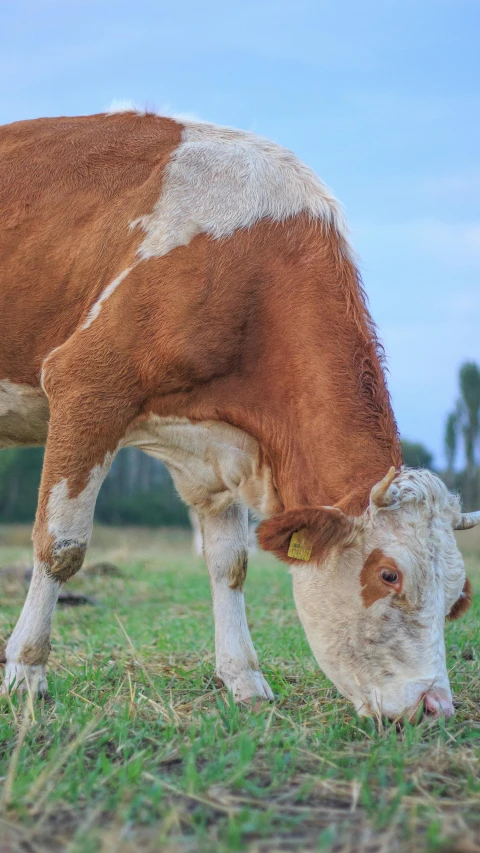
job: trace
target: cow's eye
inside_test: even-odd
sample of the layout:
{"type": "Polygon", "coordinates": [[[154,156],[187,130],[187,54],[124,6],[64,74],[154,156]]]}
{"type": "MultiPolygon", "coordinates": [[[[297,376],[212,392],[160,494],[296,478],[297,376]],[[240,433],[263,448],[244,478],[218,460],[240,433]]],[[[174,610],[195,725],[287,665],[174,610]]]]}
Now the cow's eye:
{"type": "Polygon", "coordinates": [[[390,584],[396,584],[398,581],[398,574],[397,572],[385,569],[381,571],[381,577],[384,582],[390,584]]]}

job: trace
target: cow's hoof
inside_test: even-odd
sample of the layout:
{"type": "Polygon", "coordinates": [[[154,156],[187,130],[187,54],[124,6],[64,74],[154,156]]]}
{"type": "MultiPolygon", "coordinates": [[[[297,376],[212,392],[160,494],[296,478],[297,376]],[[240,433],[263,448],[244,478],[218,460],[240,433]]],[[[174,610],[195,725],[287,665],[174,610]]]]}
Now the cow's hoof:
{"type": "Polygon", "coordinates": [[[259,698],[256,694],[247,698],[239,700],[236,700],[236,704],[246,710],[252,711],[254,713],[265,711],[272,706],[272,698],[262,697],[259,698]]]}
{"type": "Polygon", "coordinates": [[[274,697],[273,693],[260,671],[250,670],[246,670],[231,678],[219,673],[220,677],[233,695],[235,702],[245,704],[251,707],[253,703],[256,705],[264,701],[272,701],[274,697]]]}
{"type": "Polygon", "coordinates": [[[21,694],[29,692],[33,695],[37,695],[44,696],[47,692],[47,683],[44,665],[30,665],[19,663],[7,663],[5,667],[5,675],[3,684],[0,690],[0,694],[21,694]]]}

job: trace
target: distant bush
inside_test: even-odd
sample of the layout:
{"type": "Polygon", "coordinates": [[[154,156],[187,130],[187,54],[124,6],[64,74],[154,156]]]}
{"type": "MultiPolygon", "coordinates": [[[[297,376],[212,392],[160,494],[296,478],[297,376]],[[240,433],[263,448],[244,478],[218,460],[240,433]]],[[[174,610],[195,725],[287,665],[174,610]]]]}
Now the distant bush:
{"type": "Polygon", "coordinates": [[[36,509],[43,459],[43,448],[11,448],[0,451],[0,521],[5,523],[16,522],[33,522],[36,509]]]}
{"type": "Polygon", "coordinates": [[[129,496],[121,496],[107,497],[100,491],[95,513],[95,518],[98,522],[109,525],[115,525],[174,526],[189,526],[187,510],[176,492],[171,482],[169,486],[165,485],[161,491],[139,492],[129,496]]]}
{"type": "Polygon", "coordinates": [[[432,469],[433,463],[433,455],[421,442],[412,442],[402,438],[401,442],[404,461],[405,465],[409,467],[419,467],[432,469]]]}

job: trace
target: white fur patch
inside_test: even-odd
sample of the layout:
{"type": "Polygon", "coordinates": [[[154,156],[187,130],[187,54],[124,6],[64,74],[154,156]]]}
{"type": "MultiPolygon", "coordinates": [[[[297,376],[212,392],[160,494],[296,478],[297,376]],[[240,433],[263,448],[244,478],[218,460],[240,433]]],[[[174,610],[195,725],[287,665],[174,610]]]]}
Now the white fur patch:
{"type": "MultiPolygon", "coordinates": [[[[458,497],[450,492],[439,477],[427,469],[410,469],[404,467],[396,477],[389,491],[392,497],[392,504],[378,509],[371,506],[370,513],[379,524],[386,524],[394,530],[402,530],[408,539],[408,548],[412,563],[412,572],[417,581],[411,593],[420,601],[425,587],[431,590],[436,588],[439,596],[436,609],[443,619],[457,599],[465,577],[463,561],[456,545],[453,530],[460,515],[460,502],[458,497]],[[436,587],[431,585],[434,580],[441,581],[441,585],[436,587]]],[[[392,556],[400,561],[403,555],[392,552],[392,556]]]]}
{"type": "Polygon", "coordinates": [[[67,478],[63,479],[52,488],[49,495],[47,513],[49,531],[57,542],[68,540],[74,540],[86,546],[89,542],[92,529],[95,504],[98,492],[110,468],[114,454],[107,453],[102,465],[95,465],[90,472],[86,486],[80,494],[73,498],[69,498],[67,478]]]}
{"type": "Polygon", "coordinates": [[[260,671],[258,661],[250,635],[246,618],[243,591],[230,588],[232,565],[247,551],[248,535],[248,514],[246,508],[234,504],[218,516],[205,515],[203,521],[205,558],[209,572],[212,592],[215,626],[216,669],[217,673],[237,701],[250,701],[254,696],[265,699],[273,699],[273,694],[260,671]]]}
{"type": "MultiPolygon", "coordinates": [[[[192,551],[195,556],[202,556],[203,552],[203,538],[202,531],[198,515],[194,509],[190,507],[189,510],[189,518],[192,529],[192,551]]],[[[248,527],[248,553],[257,552],[257,545],[255,525],[249,522],[248,527]]]]}
{"type": "Polygon", "coordinates": [[[222,422],[207,421],[194,424],[186,418],[149,416],[149,419],[132,424],[122,442],[122,446],[134,446],[164,462],[170,470],[180,495],[189,505],[214,514],[222,512],[233,503],[246,504],[261,517],[271,515],[277,508],[278,499],[272,483],[270,469],[264,464],[259,466],[258,442],[242,430],[222,422]]]}
{"type": "MultiPolygon", "coordinates": [[[[140,227],[146,234],[137,251],[140,261],[165,255],[178,246],[188,245],[197,234],[204,233],[216,239],[231,236],[237,229],[250,227],[261,220],[280,222],[303,212],[331,226],[346,242],[347,230],[340,205],[320,179],[290,151],[270,141],[247,132],[218,126],[183,117],[175,116],[184,126],[181,143],[174,152],[165,170],[161,194],[152,212],[130,223],[131,228],[140,227]]],[[[111,296],[133,268],[135,264],[123,271],[108,285],[90,309],[82,328],[87,329],[98,316],[105,301],[111,296]]],[[[143,115],[130,101],[112,101],[108,114],[126,112],[143,115]]]]}
{"type": "Polygon", "coordinates": [[[203,552],[203,537],[199,520],[197,513],[191,507],[189,510],[189,518],[192,528],[193,535],[192,540],[192,549],[195,556],[202,556],[203,552]]]}
{"type": "Polygon", "coordinates": [[[43,693],[47,688],[45,673],[45,665],[32,665],[24,664],[19,660],[26,647],[32,650],[48,646],[50,637],[52,620],[59,591],[59,583],[47,574],[46,567],[42,564],[36,563],[28,593],[19,619],[7,645],[6,652],[7,661],[5,669],[4,683],[7,690],[13,686],[22,690],[29,689],[43,693]]]}
{"type": "Polygon", "coordinates": [[[117,288],[130,272],[135,265],[128,267],[124,270],[111,282],[107,286],[89,311],[86,319],[81,329],[87,329],[95,319],[97,319],[100,313],[103,303],[114,293],[117,288]]]}
{"type": "Polygon", "coordinates": [[[460,595],[465,579],[463,561],[455,541],[453,527],[459,513],[458,499],[449,493],[443,482],[430,471],[403,468],[390,488],[391,505],[378,507],[372,504],[358,521],[361,526],[358,539],[347,547],[330,551],[322,562],[321,572],[315,564],[293,565],[294,595],[299,615],[318,663],[342,693],[353,701],[359,713],[376,713],[394,717],[414,709],[431,690],[440,691],[448,705],[451,697],[445,656],[444,619],[460,595]],[[367,553],[378,549],[395,561],[403,577],[402,596],[380,597],[369,607],[365,607],[361,594],[361,573],[367,553]]]}
{"type": "Polygon", "coordinates": [[[249,228],[264,218],[278,223],[303,212],[333,227],[342,237],[346,237],[346,227],[340,206],[328,189],[311,170],[286,149],[254,134],[213,125],[186,121],[181,141],[165,170],[161,195],[151,214],[143,216],[131,223],[132,227],[139,226],[145,231],[145,237],[138,250],[141,259],[165,255],[176,247],[189,244],[196,235],[205,233],[216,239],[230,236],[239,228],[249,228]]]}
{"type": "Polygon", "coordinates": [[[6,379],[0,381],[0,448],[24,444],[29,445],[42,444],[46,438],[48,425],[49,411],[48,401],[42,389],[22,384],[13,383],[6,379]]]}

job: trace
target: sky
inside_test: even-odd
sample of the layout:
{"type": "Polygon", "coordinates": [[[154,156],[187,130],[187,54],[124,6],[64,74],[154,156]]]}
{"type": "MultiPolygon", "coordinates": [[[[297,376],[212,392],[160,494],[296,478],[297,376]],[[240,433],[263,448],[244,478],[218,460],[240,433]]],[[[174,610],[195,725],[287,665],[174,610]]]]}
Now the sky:
{"type": "Polygon", "coordinates": [[[480,3],[476,0],[250,0],[167,3],[161,0],[0,0],[0,123],[35,117],[102,112],[115,99],[127,99],[142,107],[193,114],[204,119],[257,132],[289,148],[315,170],[343,203],[374,316],[388,356],[390,390],[401,435],[425,443],[442,466],[444,423],[458,396],[457,370],[464,360],[480,361],[480,3]]]}

